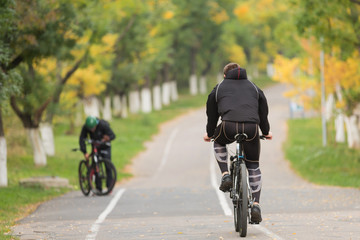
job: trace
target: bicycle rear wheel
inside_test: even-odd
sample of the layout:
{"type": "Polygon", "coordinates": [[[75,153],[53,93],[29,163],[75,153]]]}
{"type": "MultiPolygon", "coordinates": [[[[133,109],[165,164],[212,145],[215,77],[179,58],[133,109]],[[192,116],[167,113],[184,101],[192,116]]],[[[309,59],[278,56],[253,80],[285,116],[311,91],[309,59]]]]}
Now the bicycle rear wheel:
{"type": "Polygon", "coordinates": [[[239,191],[240,200],[239,203],[239,233],[241,237],[246,237],[247,233],[247,226],[248,220],[247,222],[248,210],[248,204],[249,200],[248,198],[247,175],[247,171],[246,167],[244,163],[240,163],[240,172],[239,191]]]}
{"type": "Polygon", "coordinates": [[[93,193],[97,195],[106,195],[110,193],[115,185],[117,177],[117,175],[115,167],[109,160],[104,159],[100,161],[99,160],[97,167],[95,166],[97,165],[92,166],[90,172],[89,177],[90,187],[93,193]]]}
{"type": "Polygon", "coordinates": [[[78,172],[79,182],[80,187],[82,192],[85,196],[89,196],[88,195],[90,191],[90,187],[88,175],[88,168],[87,163],[85,160],[81,160],[79,164],[78,172]]]}

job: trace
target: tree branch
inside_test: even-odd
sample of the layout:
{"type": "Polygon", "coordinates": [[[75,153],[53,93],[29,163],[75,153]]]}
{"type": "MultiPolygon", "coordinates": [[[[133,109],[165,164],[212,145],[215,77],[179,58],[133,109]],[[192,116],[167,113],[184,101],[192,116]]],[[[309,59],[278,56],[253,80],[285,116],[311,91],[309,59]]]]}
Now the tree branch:
{"type": "Polygon", "coordinates": [[[135,15],[133,15],[125,28],[121,33],[117,39],[117,43],[119,43],[126,34],[130,29],[134,23],[135,19],[135,15]]]}
{"type": "Polygon", "coordinates": [[[40,122],[41,116],[44,111],[48,105],[49,105],[52,100],[52,97],[51,97],[47,99],[42,106],[41,106],[35,111],[34,116],[34,123],[37,127],[40,122]]]}
{"type": "Polygon", "coordinates": [[[10,98],[10,104],[15,113],[17,114],[20,119],[22,119],[22,118],[24,115],[23,111],[22,113],[18,106],[16,102],[16,99],[14,95],[13,94],[10,98]]]}
{"type": "Polygon", "coordinates": [[[6,66],[5,71],[8,71],[12,69],[17,67],[24,59],[23,55],[21,54],[19,55],[9,63],[10,64],[6,66]]]}
{"type": "Polygon", "coordinates": [[[79,59],[71,69],[67,72],[65,76],[61,81],[60,85],[65,85],[67,81],[72,75],[79,67],[80,65],[86,57],[87,55],[88,49],[85,54],[84,53],[83,57],[79,59]]]}
{"type": "Polygon", "coordinates": [[[360,0],[350,0],[350,2],[357,4],[359,4],[360,6],[360,0]]]}

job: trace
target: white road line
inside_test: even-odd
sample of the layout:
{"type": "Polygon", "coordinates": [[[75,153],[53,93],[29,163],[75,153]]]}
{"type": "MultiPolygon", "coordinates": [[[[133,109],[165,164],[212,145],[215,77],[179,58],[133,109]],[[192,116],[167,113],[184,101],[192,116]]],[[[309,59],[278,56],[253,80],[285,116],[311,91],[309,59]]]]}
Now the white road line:
{"type": "Polygon", "coordinates": [[[116,194],[111,200],[107,207],[106,208],[99,216],[95,222],[91,227],[90,232],[86,237],[85,239],[88,240],[95,240],[100,227],[100,224],[105,220],[107,216],[113,209],[126,189],[121,188],[123,189],[118,190],[116,194]]]}
{"type": "Polygon", "coordinates": [[[159,166],[155,175],[153,176],[155,177],[160,173],[166,163],[168,159],[168,157],[171,147],[172,143],[175,138],[178,131],[178,128],[175,128],[171,133],[169,138],[165,146],[163,155],[159,166]]]}
{"type": "Polygon", "coordinates": [[[211,184],[215,191],[219,200],[220,205],[222,208],[226,216],[230,216],[232,215],[232,211],[227,202],[225,195],[225,193],[223,193],[218,189],[217,176],[215,170],[215,162],[216,160],[212,157],[213,155],[213,148],[211,145],[210,166],[210,172],[211,184]]]}
{"type": "MultiPolygon", "coordinates": [[[[232,211],[226,199],[225,193],[223,193],[218,189],[218,185],[217,180],[216,182],[217,177],[215,169],[215,163],[216,159],[214,157],[213,152],[213,148],[211,145],[210,165],[210,172],[211,184],[217,194],[219,201],[220,205],[222,208],[226,216],[232,216],[232,211]]],[[[252,226],[265,234],[273,239],[279,240],[283,240],[283,238],[282,238],[261,225],[252,225],[252,226]]]]}

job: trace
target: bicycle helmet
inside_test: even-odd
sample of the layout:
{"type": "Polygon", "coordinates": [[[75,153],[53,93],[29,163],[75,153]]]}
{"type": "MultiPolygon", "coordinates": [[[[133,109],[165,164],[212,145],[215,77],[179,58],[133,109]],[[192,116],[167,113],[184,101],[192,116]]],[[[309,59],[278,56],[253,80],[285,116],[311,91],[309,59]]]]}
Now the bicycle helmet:
{"type": "Polygon", "coordinates": [[[96,126],[99,122],[99,121],[96,117],[92,116],[88,116],[86,119],[85,124],[86,128],[90,130],[96,126]]]}

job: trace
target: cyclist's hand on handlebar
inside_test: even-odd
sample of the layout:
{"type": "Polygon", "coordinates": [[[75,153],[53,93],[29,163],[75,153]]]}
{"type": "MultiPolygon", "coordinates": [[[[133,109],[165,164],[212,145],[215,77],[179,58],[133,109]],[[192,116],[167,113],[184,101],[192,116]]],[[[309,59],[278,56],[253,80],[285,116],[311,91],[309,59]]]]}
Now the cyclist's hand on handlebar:
{"type": "Polygon", "coordinates": [[[84,156],[86,161],[89,161],[90,154],[89,153],[85,153],[84,156]]]}
{"type": "Polygon", "coordinates": [[[210,136],[209,138],[206,132],[203,138],[205,142],[210,142],[211,140],[210,136]]]}
{"type": "Polygon", "coordinates": [[[269,131],[268,135],[264,135],[264,137],[268,140],[272,140],[273,134],[272,136],[272,132],[269,131]]]}
{"type": "Polygon", "coordinates": [[[101,141],[103,142],[107,142],[110,141],[110,137],[108,135],[104,135],[101,141]]]}

